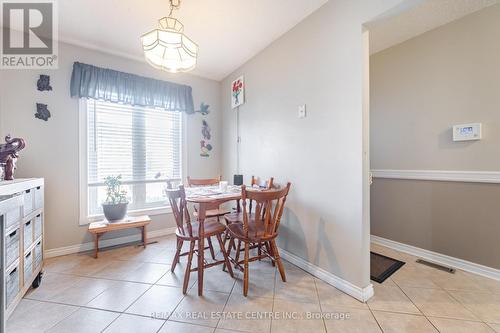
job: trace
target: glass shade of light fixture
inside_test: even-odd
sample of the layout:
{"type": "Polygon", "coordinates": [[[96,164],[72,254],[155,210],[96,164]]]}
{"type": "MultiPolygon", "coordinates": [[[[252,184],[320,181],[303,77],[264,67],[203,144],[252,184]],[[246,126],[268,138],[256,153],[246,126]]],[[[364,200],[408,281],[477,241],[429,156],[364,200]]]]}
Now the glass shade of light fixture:
{"type": "Polygon", "coordinates": [[[173,73],[180,72],[188,72],[196,67],[198,48],[197,44],[195,43],[183,33],[184,28],[182,23],[178,20],[170,16],[159,19],[159,28],[153,30],[141,36],[142,45],[146,61],[154,67],[160,69],[173,73]]]}

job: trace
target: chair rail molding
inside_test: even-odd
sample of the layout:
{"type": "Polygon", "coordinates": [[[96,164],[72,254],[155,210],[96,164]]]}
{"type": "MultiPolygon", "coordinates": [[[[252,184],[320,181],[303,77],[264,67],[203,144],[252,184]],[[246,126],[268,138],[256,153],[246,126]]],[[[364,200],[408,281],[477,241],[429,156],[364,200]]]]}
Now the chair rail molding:
{"type": "Polygon", "coordinates": [[[411,180],[444,181],[453,182],[491,183],[500,183],[500,171],[469,171],[447,170],[406,170],[384,169],[372,169],[371,172],[374,178],[396,179],[411,180]]]}

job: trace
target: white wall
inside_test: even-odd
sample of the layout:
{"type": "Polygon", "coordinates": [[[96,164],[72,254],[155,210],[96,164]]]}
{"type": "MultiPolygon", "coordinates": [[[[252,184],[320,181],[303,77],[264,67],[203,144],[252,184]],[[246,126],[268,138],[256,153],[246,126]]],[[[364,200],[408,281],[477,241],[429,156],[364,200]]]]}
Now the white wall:
{"type": "Polygon", "coordinates": [[[280,231],[279,246],[299,257],[361,288],[369,287],[369,215],[363,216],[363,186],[363,114],[362,110],[363,82],[363,49],[362,24],[400,3],[400,0],[371,1],[353,0],[330,0],[329,2],[225,79],[222,86],[223,124],[223,174],[228,179],[236,170],[236,112],[230,108],[230,82],[240,75],[245,75],[247,103],[240,108],[241,122],[241,170],[247,181],[252,174],[264,177],[274,176],[281,183],[291,181],[292,187],[280,231]],[[304,119],[297,119],[297,106],[301,104],[307,104],[308,116],[304,119]]]}
{"type": "MultiPolygon", "coordinates": [[[[46,186],[45,190],[46,206],[46,248],[49,249],[78,244],[91,240],[85,228],[78,225],[79,211],[78,164],[78,100],[70,98],[70,80],[73,62],[77,61],[141,75],[191,85],[196,108],[202,101],[210,105],[211,113],[206,117],[212,129],[214,150],[209,158],[199,157],[199,142],[201,138],[201,118],[199,114],[187,116],[188,174],[197,177],[211,177],[220,174],[221,144],[221,124],[219,96],[221,87],[218,82],[190,75],[171,75],[153,68],[146,64],[66,44],[59,44],[59,70],[0,70],[0,133],[2,137],[8,133],[26,140],[27,147],[21,152],[15,176],[19,178],[26,177],[44,177],[46,186]],[[39,74],[50,74],[53,92],[40,92],[35,88],[39,74]],[[46,122],[34,118],[37,102],[48,104],[52,117],[46,122]]],[[[155,230],[175,226],[172,215],[160,215],[154,217],[150,230],[155,230]]],[[[108,235],[108,237],[120,236],[124,234],[108,235]]]]}
{"type": "Polygon", "coordinates": [[[497,150],[500,137],[500,96],[499,91],[500,69],[498,65],[500,52],[500,3],[474,13],[371,56],[372,139],[372,169],[417,169],[495,171],[500,169],[500,155],[497,150]],[[472,122],[483,122],[484,137],[481,141],[452,142],[452,125],[472,122]]]}
{"type": "MultiPolygon", "coordinates": [[[[500,3],[486,8],[375,54],[371,58],[371,117],[372,169],[485,171],[500,172],[500,155],[498,151],[500,139],[500,96],[499,92],[500,72],[500,3]],[[481,121],[483,125],[483,140],[453,143],[451,125],[481,121]]],[[[443,254],[500,269],[500,244],[497,239],[500,232],[498,199],[500,195],[500,184],[447,182],[426,180],[376,179],[372,188],[372,233],[378,236],[443,254]]]]}

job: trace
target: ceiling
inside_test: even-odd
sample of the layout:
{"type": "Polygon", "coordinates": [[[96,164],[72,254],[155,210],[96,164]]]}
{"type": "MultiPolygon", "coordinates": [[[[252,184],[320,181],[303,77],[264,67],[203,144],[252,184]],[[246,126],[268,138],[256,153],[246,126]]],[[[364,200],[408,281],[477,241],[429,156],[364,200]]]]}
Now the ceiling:
{"type": "MultiPolygon", "coordinates": [[[[184,24],[186,34],[199,45],[199,55],[197,67],[193,73],[197,75],[217,80],[224,78],[325,3],[328,0],[183,0],[181,8],[173,14],[184,24]]],[[[142,34],[156,27],[158,19],[168,15],[169,7],[168,0],[73,0],[58,2],[59,18],[59,39],[65,42],[103,51],[143,61],[143,57],[140,39],[142,34]]]]}
{"type": "Polygon", "coordinates": [[[373,22],[367,24],[370,31],[370,53],[373,54],[380,51],[410,39],[421,34],[458,19],[479,10],[500,2],[497,0],[425,0],[423,1],[410,1],[412,7],[402,8],[402,12],[397,14],[387,16],[373,22]]]}

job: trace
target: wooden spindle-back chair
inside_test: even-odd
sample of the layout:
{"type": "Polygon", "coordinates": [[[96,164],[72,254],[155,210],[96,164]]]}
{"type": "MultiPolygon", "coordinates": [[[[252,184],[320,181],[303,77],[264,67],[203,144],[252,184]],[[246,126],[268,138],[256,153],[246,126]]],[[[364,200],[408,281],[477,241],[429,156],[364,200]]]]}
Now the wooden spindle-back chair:
{"type": "MultiPolygon", "coordinates": [[[[238,239],[238,243],[244,242],[244,259],[240,261],[239,258],[240,247],[238,244],[236,256],[235,263],[240,269],[243,262],[244,282],[243,294],[247,297],[248,291],[248,278],[249,280],[248,266],[249,262],[268,257],[277,264],[282,280],[286,281],[285,271],[278,250],[275,240],[278,235],[278,231],[287,196],[292,183],[288,183],[286,187],[280,190],[275,190],[259,191],[248,189],[243,185],[242,188],[242,220],[237,223],[232,223],[227,226],[229,232],[231,236],[231,242],[238,239]],[[267,251],[259,252],[257,256],[249,258],[250,244],[264,244],[267,251]],[[255,211],[252,215],[249,211],[249,203],[253,202],[255,211]]],[[[232,248],[230,244],[229,253],[232,248]]]]}
{"type": "MultiPolygon", "coordinates": [[[[192,260],[195,250],[195,244],[199,239],[199,225],[198,221],[192,221],[188,209],[185,193],[184,186],[180,185],[177,189],[167,189],[166,191],[175,220],[177,228],[176,230],[177,246],[176,253],[172,262],[171,271],[173,272],[181,256],[187,255],[188,257],[184,279],[183,288],[183,293],[186,294],[189,281],[190,273],[198,269],[191,269],[192,260]],[[185,241],[190,243],[189,252],[181,253],[183,244],[185,241]]],[[[230,275],[233,276],[232,270],[229,264],[228,256],[222,241],[222,235],[225,231],[225,226],[214,218],[207,218],[204,222],[204,237],[208,239],[214,236],[217,238],[224,258],[224,267],[228,267],[230,275]]],[[[210,249],[213,258],[215,261],[215,255],[210,241],[209,246],[200,250],[210,249]]],[[[204,267],[210,267],[222,263],[220,262],[207,263],[204,267]]],[[[203,280],[197,283],[203,283],[203,280]]],[[[197,250],[200,251],[199,247],[197,250]]]]}
{"type": "MultiPolygon", "coordinates": [[[[222,178],[221,175],[215,178],[203,179],[195,179],[188,176],[187,179],[188,185],[189,187],[204,186],[214,186],[219,184],[222,178]]],[[[206,217],[220,217],[231,212],[227,209],[222,208],[218,205],[214,205],[213,207],[208,207],[206,213],[206,217]]],[[[197,212],[195,208],[193,215],[197,217],[197,212]]]]}
{"type": "Polygon", "coordinates": [[[222,177],[220,176],[214,178],[202,179],[198,179],[192,178],[188,176],[187,178],[188,186],[192,187],[195,186],[207,186],[218,185],[219,183],[222,179],[222,177]]]}
{"type": "MultiPolygon", "coordinates": [[[[189,187],[204,186],[214,186],[219,184],[222,179],[222,175],[214,178],[200,179],[192,178],[188,176],[187,181],[189,187]]],[[[222,207],[218,205],[214,205],[212,206],[208,206],[205,214],[207,218],[216,217],[219,221],[219,218],[231,212],[230,210],[222,207]]],[[[208,242],[213,259],[215,259],[214,254],[211,238],[208,238],[208,242]]],[[[198,213],[196,207],[194,207],[193,216],[198,218],[198,213]]]]}

